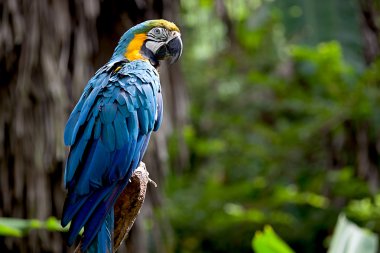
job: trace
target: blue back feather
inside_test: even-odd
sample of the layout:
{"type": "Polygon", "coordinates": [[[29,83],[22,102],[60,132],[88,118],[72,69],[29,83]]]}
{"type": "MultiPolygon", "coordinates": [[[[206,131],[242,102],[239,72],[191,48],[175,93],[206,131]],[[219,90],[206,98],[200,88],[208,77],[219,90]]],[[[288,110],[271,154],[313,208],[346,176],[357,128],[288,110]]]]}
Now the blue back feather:
{"type": "MultiPolygon", "coordinates": [[[[112,252],[113,210],[113,206],[119,195],[127,184],[129,179],[141,160],[148,144],[151,132],[158,129],[162,119],[162,96],[160,92],[158,73],[149,63],[142,61],[127,62],[118,60],[114,56],[109,63],[100,69],[88,83],[82,96],[71,114],[65,129],[64,139],[66,144],[71,146],[65,173],[65,184],[69,192],[65,202],[62,220],[62,225],[67,225],[71,220],[71,227],[69,231],[68,240],[69,245],[73,244],[81,228],[85,228],[84,236],[82,240],[82,250],[89,252],[112,252]],[[114,70],[120,66],[119,71],[114,70]]],[[[120,39],[128,41],[131,37],[127,34],[120,39]]],[[[121,49],[116,47],[114,55],[121,49]]]]}

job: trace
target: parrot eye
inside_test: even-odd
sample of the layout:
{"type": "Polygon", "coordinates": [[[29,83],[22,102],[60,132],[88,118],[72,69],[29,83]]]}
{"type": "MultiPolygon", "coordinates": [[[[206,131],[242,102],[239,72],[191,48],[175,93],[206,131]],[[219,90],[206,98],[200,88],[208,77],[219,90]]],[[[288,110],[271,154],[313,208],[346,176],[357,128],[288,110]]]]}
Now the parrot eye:
{"type": "Polygon", "coordinates": [[[148,34],[148,36],[151,40],[156,41],[164,41],[167,37],[167,30],[164,28],[160,27],[156,27],[156,28],[151,29],[148,34]]]}

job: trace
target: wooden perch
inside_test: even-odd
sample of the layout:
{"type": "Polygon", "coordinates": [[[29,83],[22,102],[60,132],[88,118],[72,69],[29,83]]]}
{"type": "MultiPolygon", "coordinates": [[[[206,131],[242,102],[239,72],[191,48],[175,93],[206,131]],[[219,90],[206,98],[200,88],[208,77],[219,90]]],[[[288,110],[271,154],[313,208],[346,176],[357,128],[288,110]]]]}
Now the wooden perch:
{"type": "MultiPolygon", "coordinates": [[[[144,201],[147,187],[148,183],[151,182],[156,186],[154,182],[149,179],[149,174],[144,163],[141,161],[139,166],[134,172],[127,186],[116,201],[114,208],[114,253],[119,248],[124,239],[126,239],[136,219],[142,205],[144,201]]],[[[75,253],[81,253],[80,245],[76,248],[75,253]]]]}
{"type": "Polygon", "coordinates": [[[114,253],[118,249],[122,242],[126,238],[136,219],[142,205],[144,201],[147,187],[149,180],[149,174],[144,163],[141,161],[139,166],[132,175],[131,180],[119,197],[114,207],[115,220],[114,225],[114,253]]]}

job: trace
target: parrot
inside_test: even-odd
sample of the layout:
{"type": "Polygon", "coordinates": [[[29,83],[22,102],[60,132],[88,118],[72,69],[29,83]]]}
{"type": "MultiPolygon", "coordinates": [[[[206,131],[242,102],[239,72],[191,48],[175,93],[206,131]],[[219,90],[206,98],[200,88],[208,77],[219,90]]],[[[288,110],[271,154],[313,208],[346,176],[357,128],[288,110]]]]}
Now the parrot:
{"type": "Polygon", "coordinates": [[[74,244],[80,232],[84,227],[80,247],[82,252],[113,253],[114,203],[128,183],[134,171],[140,164],[148,145],[151,133],[159,129],[163,118],[163,99],[158,70],[161,60],[167,60],[171,63],[175,62],[181,57],[183,47],[180,30],[174,23],[163,19],[145,21],[132,27],[122,35],[109,61],[94,74],[85,87],[67,122],[63,136],[65,145],[70,147],[67,159],[64,175],[64,185],[67,191],[63,209],[61,223],[63,227],[70,225],[66,240],[69,246],[74,244]]]}

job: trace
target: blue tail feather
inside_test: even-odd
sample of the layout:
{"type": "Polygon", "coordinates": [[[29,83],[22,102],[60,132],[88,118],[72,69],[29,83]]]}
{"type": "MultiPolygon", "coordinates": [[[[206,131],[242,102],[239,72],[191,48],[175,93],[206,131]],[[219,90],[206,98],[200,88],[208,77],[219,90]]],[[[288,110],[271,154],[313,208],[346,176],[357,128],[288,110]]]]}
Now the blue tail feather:
{"type": "Polygon", "coordinates": [[[78,211],[83,204],[85,203],[86,199],[87,198],[78,199],[80,200],[72,199],[75,197],[70,194],[68,194],[70,195],[66,198],[63,209],[63,215],[61,221],[61,225],[64,227],[71,221],[74,216],[78,211]]]}
{"type": "Polygon", "coordinates": [[[86,250],[92,243],[96,237],[98,232],[102,228],[104,220],[112,211],[113,214],[113,207],[118,197],[127,184],[128,180],[118,181],[118,184],[114,188],[114,189],[107,198],[107,201],[103,203],[98,205],[96,209],[92,214],[90,218],[86,223],[81,247],[82,251],[86,251],[86,250]]]}
{"type": "Polygon", "coordinates": [[[76,214],[72,219],[72,224],[71,222],[68,238],[67,240],[69,245],[73,244],[77,236],[80,231],[92,214],[96,208],[104,199],[110,192],[112,188],[112,186],[110,186],[105,189],[99,190],[87,198],[85,203],[80,208],[82,209],[78,212],[76,212],[76,214]]]}
{"type": "Polygon", "coordinates": [[[114,219],[114,211],[112,207],[111,209],[108,213],[100,229],[95,238],[89,247],[87,251],[87,253],[112,253],[113,251],[113,241],[114,219]]]}

